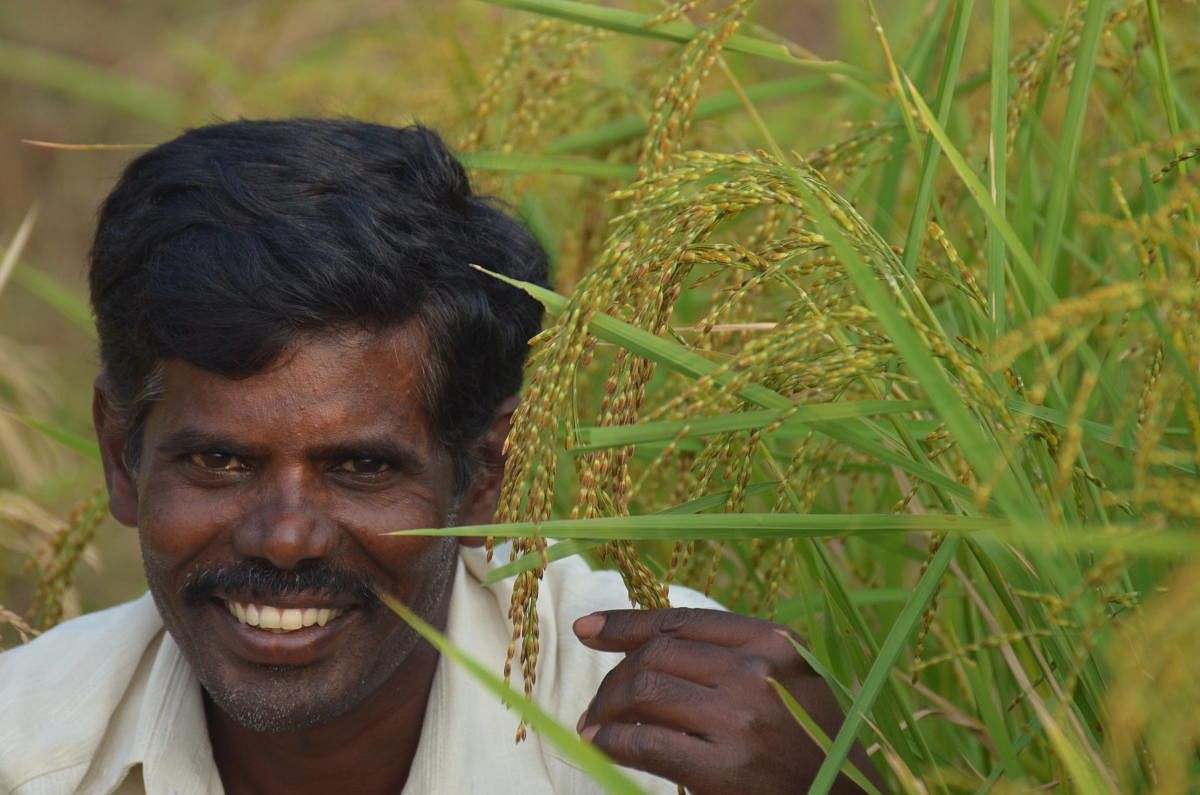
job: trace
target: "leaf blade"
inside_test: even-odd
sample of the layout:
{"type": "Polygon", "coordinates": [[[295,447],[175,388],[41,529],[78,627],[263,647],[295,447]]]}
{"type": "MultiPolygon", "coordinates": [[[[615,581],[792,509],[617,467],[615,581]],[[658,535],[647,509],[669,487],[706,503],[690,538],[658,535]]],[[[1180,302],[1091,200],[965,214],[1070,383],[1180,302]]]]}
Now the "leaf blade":
{"type": "Polygon", "coordinates": [[[1008,524],[1002,520],[988,517],[935,514],[922,515],[902,514],[869,514],[724,513],[688,515],[658,514],[559,520],[416,529],[390,532],[385,535],[402,536],[462,536],[541,537],[567,539],[634,540],[727,539],[782,537],[786,538],[827,536],[871,532],[905,532],[909,531],[964,532],[982,530],[1002,531],[1008,524]]]}
{"type": "Polygon", "coordinates": [[[596,782],[615,795],[644,795],[643,791],[596,748],[584,742],[533,703],[519,694],[483,665],[469,657],[440,632],[422,620],[405,605],[390,595],[380,594],[381,598],[389,607],[442,654],[465,669],[482,686],[498,697],[569,759],[583,770],[596,782]]]}

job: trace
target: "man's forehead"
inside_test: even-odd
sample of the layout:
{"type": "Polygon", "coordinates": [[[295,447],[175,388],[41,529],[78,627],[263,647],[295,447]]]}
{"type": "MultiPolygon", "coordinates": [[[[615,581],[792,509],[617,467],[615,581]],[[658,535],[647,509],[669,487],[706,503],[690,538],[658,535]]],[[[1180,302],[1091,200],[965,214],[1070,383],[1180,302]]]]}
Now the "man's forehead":
{"type": "Polygon", "coordinates": [[[350,370],[363,363],[381,379],[410,381],[426,367],[430,351],[428,337],[422,324],[416,321],[377,328],[354,326],[339,326],[297,331],[282,349],[264,366],[248,374],[228,374],[200,367],[182,357],[166,358],[161,363],[164,379],[171,376],[181,380],[267,387],[292,379],[307,379],[328,371],[341,369],[350,370]]]}
{"type": "Polygon", "coordinates": [[[286,429],[316,433],[345,432],[352,428],[384,433],[389,427],[410,434],[419,429],[429,430],[424,398],[428,350],[427,337],[419,324],[410,323],[379,330],[342,328],[299,335],[266,367],[252,375],[231,377],[201,368],[177,357],[161,363],[161,394],[151,412],[150,424],[224,427],[265,433],[286,429]]]}

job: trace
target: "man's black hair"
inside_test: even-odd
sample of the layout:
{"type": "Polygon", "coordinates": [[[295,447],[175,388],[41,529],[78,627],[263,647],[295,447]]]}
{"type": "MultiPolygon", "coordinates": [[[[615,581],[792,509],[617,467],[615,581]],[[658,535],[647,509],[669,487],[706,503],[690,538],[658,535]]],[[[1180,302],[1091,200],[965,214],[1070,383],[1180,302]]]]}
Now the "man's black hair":
{"type": "Polygon", "coordinates": [[[539,330],[543,308],[527,295],[469,267],[472,263],[524,281],[546,284],[546,255],[524,227],[487,198],[473,193],[466,172],[436,132],[420,126],[395,128],[349,120],[234,121],[195,129],[134,159],[102,207],[90,262],[90,292],[98,327],[103,368],[132,430],[125,456],[136,466],[142,426],[160,362],[171,357],[232,378],[259,372],[300,335],[348,327],[381,330],[417,319],[429,339],[430,357],[425,378],[427,409],[439,438],[454,456],[459,490],[470,480],[474,445],[489,427],[498,406],[519,389],[528,340],[539,330]]]}

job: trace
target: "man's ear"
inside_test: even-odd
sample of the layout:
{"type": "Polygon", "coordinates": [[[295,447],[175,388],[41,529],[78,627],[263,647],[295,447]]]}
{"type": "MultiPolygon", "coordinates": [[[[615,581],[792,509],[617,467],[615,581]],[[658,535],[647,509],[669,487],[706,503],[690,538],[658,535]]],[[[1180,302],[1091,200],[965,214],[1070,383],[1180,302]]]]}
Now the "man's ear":
{"type": "MultiPolygon", "coordinates": [[[[478,452],[478,468],[463,498],[456,517],[456,523],[462,525],[486,524],[492,521],[496,510],[504,477],[506,457],[504,451],[504,444],[511,428],[513,414],[519,402],[519,395],[512,395],[498,407],[491,426],[485,436],[478,452]]],[[[459,542],[465,546],[474,547],[482,546],[485,542],[485,537],[460,537],[459,542]]]]}
{"type": "Polygon", "coordinates": [[[102,373],[94,382],[93,409],[93,424],[100,450],[111,512],[114,518],[123,525],[133,527],[137,526],[138,498],[134,476],[127,470],[124,453],[129,430],[127,418],[117,410],[110,379],[102,373]]]}

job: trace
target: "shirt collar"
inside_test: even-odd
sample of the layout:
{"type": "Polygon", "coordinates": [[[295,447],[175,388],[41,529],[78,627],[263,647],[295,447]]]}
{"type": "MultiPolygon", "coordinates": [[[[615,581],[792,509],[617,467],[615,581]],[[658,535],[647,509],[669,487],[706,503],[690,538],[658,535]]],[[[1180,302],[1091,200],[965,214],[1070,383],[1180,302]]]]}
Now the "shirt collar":
{"type": "Polygon", "coordinates": [[[201,685],[171,635],[164,631],[160,645],[146,684],[145,696],[140,710],[132,762],[141,764],[145,790],[154,793],[173,793],[177,795],[206,795],[222,791],[207,731],[201,685]]]}

